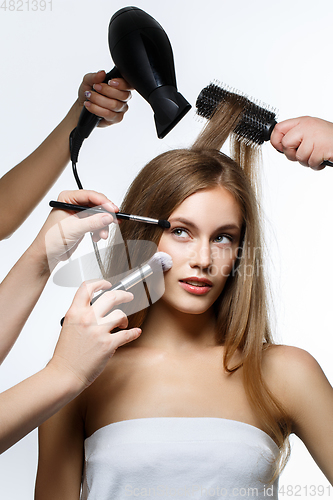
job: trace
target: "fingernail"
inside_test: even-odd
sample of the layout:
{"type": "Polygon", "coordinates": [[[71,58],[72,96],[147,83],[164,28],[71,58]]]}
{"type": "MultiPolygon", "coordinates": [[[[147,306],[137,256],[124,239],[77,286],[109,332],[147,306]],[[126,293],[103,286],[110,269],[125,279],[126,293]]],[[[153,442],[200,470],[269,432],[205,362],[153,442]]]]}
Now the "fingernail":
{"type": "Polygon", "coordinates": [[[102,89],[102,86],[99,84],[94,84],[93,86],[94,90],[99,91],[103,90],[102,89]]]}
{"type": "Polygon", "coordinates": [[[108,238],[108,230],[101,230],[99,233],[101,238],[105,240],[108,238]]]}
{"type": "Polygon", "coordinates": [[[88,100],[90,98],[92,94],[91,93],[90,91],[85,91],[85,96],[88,100]]]}
{"type": "Polygon", "coordinates": [[[111,215],[105,215],[102,217],[102,221],[104,225],[109,225],[112,221],[113,219],[111,215]]]}
{"type": "Polygon", "coordinates": [[[84,104],[85,107],[90,107],[91,106],[91,102],[89,101],[85,101],[84,104]]]}
{"type": "Polygon", "coordinates": [[[110,86],[118,87],[119,85],[119,81],[115,80],[109,80],[108,83],[109,87],[110,86]]]}

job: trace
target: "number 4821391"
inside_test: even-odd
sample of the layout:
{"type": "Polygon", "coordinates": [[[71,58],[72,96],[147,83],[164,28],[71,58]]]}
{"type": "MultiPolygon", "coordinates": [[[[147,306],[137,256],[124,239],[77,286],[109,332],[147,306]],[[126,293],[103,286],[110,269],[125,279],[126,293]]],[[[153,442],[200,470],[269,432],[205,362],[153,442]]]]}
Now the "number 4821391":
{"type": "Polygon", "coordinates": [[[13,11],[17,12],[30,11],[52,11],[52,0],[47,1],[43,0],[24,0],[26,1],[20,0],[4,0],[0,5],[0,9],[3,9],[5,11],[13,11]]]}

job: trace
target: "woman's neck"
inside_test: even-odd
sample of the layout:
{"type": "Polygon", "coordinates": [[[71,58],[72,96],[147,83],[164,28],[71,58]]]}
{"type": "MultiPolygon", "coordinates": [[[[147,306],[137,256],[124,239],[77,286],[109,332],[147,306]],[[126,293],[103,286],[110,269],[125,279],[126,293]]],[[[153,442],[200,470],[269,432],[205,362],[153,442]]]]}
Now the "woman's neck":
{"type": "Polygon", "coordinates": [[[174,309],[162,300],[160,300],[151,306],[147,316],[142,326],[142,334],[135,344],[147,347],[153,347],[170,350],[174,349],[178,350],[183,348],[192,349],[207,347],[211,347],[217,345],[216,338],[216,319],[212,309],[198,315],[183,313],[174,309]]]}

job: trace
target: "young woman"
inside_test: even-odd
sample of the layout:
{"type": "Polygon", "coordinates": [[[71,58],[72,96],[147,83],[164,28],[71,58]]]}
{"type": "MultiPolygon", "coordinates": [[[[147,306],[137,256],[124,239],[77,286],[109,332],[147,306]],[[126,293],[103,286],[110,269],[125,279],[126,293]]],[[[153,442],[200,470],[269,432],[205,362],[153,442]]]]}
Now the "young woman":
{"type": "MultiPolygon", "coordinates": [[[[141,326],[142,334],[137,340],[117,350],[100,377],[83,394],[40,427],[40,451],[35,500],[122,499],[129,497],[200,498],[209,496],[257,498],[277,498],[279,473],[288,454],[288,436],[292,431],[301,438],[329,481],[333,483],[333,391],[319,366],[309,353],[299,349],[274,344],[269,330],[258,206],[252,185],[254,161],[243,146],[236,145],[235,152],[242,166],[218,151],[230,132],[230,122],[237,112],[234,105],[217,113],[191,149],[167,152],[150,162],[134,180],[121,207],[123,211],[170,220],[170,230],[128,223],[121,223],[123,241],[151,241],[173,258],[173,266],[165,275],[165,293],[159,301],[129,317],[129,326],[141,326]]],[[[295,123],[278,127],[273,140],[277,149],[300,148],[299,159],[316,168],[328,152],[307,147],[315,123],[304,118],[295,123]]],[[[116,276],[127,264],[127,253],[115,245],[109,259],[108,276],[116,276]]],[[[133,266],[140,263],[133,252],[133,266]]],[[[332,125],[327,136],[332,140],[332,125]]],[[[134,291],[135,300],[142,298],[134,291]]]]}

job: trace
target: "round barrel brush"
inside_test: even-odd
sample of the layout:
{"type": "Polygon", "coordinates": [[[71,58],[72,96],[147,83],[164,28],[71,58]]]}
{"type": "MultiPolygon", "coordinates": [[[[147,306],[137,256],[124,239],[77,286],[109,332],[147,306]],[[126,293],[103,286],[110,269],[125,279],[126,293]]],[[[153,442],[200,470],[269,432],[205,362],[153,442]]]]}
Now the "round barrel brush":
{"type": "MultiPolygon", "coordinates": [[[[197,114],[207,119],[211,118],[220,104],[223,102],[229,102],[236,99],[242,104],[243,111],[235,127],[234,132],[238,139],[248,145],[259,146],[270,139],[273,129],[277,123],[276,118],[276,110],[258,101],[252,100],[238,92],[231,91],[224,87],[217,84],[211,83],[200,92],[196,102],[197,114]]],[[[326,160],[320,165],[325,166],[333,166],[333,162],[326,160]]]]}

